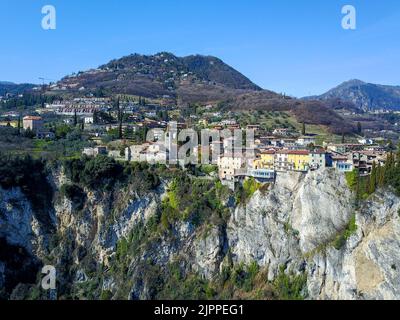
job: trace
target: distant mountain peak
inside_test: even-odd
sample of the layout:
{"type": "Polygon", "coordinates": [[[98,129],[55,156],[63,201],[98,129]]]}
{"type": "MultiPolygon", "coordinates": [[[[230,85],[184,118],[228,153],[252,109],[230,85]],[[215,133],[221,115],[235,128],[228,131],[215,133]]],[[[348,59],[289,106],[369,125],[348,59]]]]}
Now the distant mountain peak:
{"type": "Polygon", "coordinates": [[[344,82],[340,85],[338,86],[345,86],[362,85],[367,83],[363,81],[358,79],[352,79],[344,82]]]}
{"type": "Polygon", "coordinates": [[[367,110],[385,109],[388,110],[400,110],[400,87],[368,83],[357,79],[353,79],[343,83],[323,94],[319,96],[307,97],[304,99],[331,100],[339,100],[352,103],[359,109],[366,111],[367,110]]]}

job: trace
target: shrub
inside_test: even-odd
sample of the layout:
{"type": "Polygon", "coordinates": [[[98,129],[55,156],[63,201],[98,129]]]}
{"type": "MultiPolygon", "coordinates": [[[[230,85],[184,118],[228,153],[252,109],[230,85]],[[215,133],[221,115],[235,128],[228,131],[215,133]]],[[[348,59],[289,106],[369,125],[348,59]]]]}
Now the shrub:
{"type": "Polygon", "coordinates": [[[242,186],[240,187],[238,192],[236,198],[237,203],[244,203],[252,197],[254,193],[262,187],[262,184],[258,183],[254,178],[250,178],[245,180],[242,186]]]}
{"type": "Polygon", "coordinates": [[[86,194],[83,189],[79,186],[75,184],[65,184],[61,186],[60,191],[61,195],[65,197],[72,202],[77,210],[82,210],[86,200],[86,194]]]}
{"type": "Polygon", "coordinates": [[[355,213],[351,218],[349,222],[344,231],[337,235],[337,236],[333,242],[333,245],[335,249],[340,250],[346,243],[349,238],[357,231],[356,217],[355,213]]]}
{"type": "MultiPolygon", "coordinates": [[[[258,265],[254,260],[250,265],[246,266],[242,264],[235,267],[229,274],[230,282],[237,288],[242,289],[246,292],[250,292],[254,287],[255,284],[254,281],[260,270],[258,265]]],[[[227,277],[226,271],[223,277],[227,277]]]]}
{"type": "Polygon", "coordinates": [[[208,175],[214,172],[217,172],[218,171],[218,167],[214,165],[201,165],[200,167],[200,171],[208,175]]]}
{"type": "Polygon", "coordinates": [[[307,277],[305,273],[298,275],[293,274],[292,272],[288,274],[285,273],[285,267],[281,266],[277,277],[274,282],[274,287],[277,295],[280,300],[302,300],[307,296],[306,291],[307,277]]]}
{"type": "Polygon", "coordinates": [[[51,202],[53,193],[52,188],[47,179],[47,172],[45,162],[33,159],[29,156],[8,156],[0,154],[0,186],[6,189],[17,187],[21,188],[21,190],[32,203],[33,206],[36,211],[44,213],[51,202]]]}
{"type": "Polygon", "coordinates": [[[101,292],[100,299],[101,300],[111,300],[113,295],[112,296],[112,292],[108,290],[104,290],[101,292]]]}
{"type": "Polygon", "coordinates": [[[117,181],[123,179],[123,166],[118,163],[113,159],[102,155],[92,158],[83,157],[80,159],[65,160],[63,164],[66,175],[73,183],[80,183],[93,190],[101,190],[110,189],[115,183],[117,181]]]}
{"type": "Polygon", "coordinates": [[[347,172],[345,173],[346,181],[348,186],[351,190],[355,191],[357,185],[358,173],[356,170],[351,171],[353,172],[347,172]]]}
{"type": "Polygon", "coordinates": [[[214,181],[209,181],[197,179],[192,179],[184,174],[177,174],[170,187],[167,198],[164,201],[162,207],[161,222],[164,230],[169,228],[175,221],[190,221],[196,228],[212,217],[224,219],[226,217],[225,210],[217,194],[218,187],[214,181]]]}

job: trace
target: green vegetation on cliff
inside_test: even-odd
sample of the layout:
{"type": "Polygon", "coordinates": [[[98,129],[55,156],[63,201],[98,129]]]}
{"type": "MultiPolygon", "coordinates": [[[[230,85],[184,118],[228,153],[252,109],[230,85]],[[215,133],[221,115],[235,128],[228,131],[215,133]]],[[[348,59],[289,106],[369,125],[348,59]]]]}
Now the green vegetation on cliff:
{"type": "Polygon", "coordinates": [[[195,226],[199,226],[208,220],[215,225],[222,224],[226,219],[228,214],[228,210],[222,203],[218,193],[222,191],[222,186],[213,181],[190,178],[186,174],[181,173],[174,178],[169,188],[166,199],[165,198],[162,205],[161,224],[163,229],[167,230],[177,221],[189,221],[195,226]]]}
{"type": "Polygon", "coordinates": [[[254,178],[249,178],[244,181],[242,186],[239,186],[239,188],[236,193],[236,202],[239,203],[244,203],[252,197],[256,191],[258,191],[262,186],[262,184],[257,182],[254,178]]]}
{"type": "Polygon", "coordinates": [[[47,179],[47,171],[45,162],[31,158],[30,156],[17,156],[0,154],[0,186],[5,189],[9,189],[19,187],[24,194],[31,202],[35,209],[39,212],[45,211],[52,199],[52,189],[47,179]]]}
{"type": "Polygon", "coordinates": [[[143,163],[128,163],[122,164],[109,157],[100,155],[93,158],[83,156],[79,158],[68,159],[63,161],[63,168],[66,175],[71,182],[82,186],[94,191],[100,191],[111,190],[117,182],[126,184],[130,183],[136,185],[138,193],[144,193],[157,187],[160,183],[160,179],[159,174],[164,170],[159,166],[153,166],[143,163]]]}
{"type": "Polygon", "coordinates": [[[338,250],[342,248],[346,243],[346,242],[352,235],[356,233],[357,229],[356,219],[356,215],[354,214],[351,218],[346,228],[341,232],[337,235],[333,242],[333,246],[338,250]]]}

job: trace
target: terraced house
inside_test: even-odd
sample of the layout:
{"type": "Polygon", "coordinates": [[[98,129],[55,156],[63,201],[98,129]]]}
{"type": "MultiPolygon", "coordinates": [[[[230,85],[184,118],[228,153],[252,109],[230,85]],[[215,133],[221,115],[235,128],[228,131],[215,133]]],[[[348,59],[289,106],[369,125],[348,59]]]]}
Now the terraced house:
{"type": "Polygon", "coordinates": [[[286,155],[287,153],[287,162],[286,167],[285,169],[289,171],[308,171],[310,168],[310,152],[305,150],[292,150],[290,151],[279,151],[282,153],[286,155]]]}
{"type": "Polygon", "coordinates": [[[325,167],[329,165],[329,158],[327,152],[321,149],[312,151],[304,150],[269,150],[262,152],[258,158],[253,161],[253,165],[254,169],[263,169],[281,171],[306,171],[325,167]]]}

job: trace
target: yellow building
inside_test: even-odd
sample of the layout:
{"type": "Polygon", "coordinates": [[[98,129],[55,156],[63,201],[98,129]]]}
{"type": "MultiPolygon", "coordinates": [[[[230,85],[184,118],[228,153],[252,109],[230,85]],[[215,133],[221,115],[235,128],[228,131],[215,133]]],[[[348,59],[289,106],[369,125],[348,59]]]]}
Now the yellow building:
{"type": "Polygon", "coordinates": [[[0,124],[0,126],[10,126],[16,128],[18,127],[18,121],[1,121],[0,124]]]}
{"type": "Polygon", "coordinates": [[[254,169],[268,169],[273,170],[275,165],[275,156],[276,152],[273,150],[269,151],[262,152],[260,155],[260,158],[256,159],[253,161],[253,165],[254,169]]]}
{"type": "Polygon", "coordinates": [[[309,169],[309,164],[310,158],[309,151],[303,150],[290,150],[292,151],[287,151],[287,155],[288,155],[287,159],[290,170],[299,171],[308,171],[309,169]]]}
{"type": "Polygon", "coordinates": [[[310,168],[310,152],[306,150],[280,150],[278,151],[270,150],[261,153],[259,158],[258,158],[253,161],[253,169],[262,169],[282,171],[308,171],[310,168]]]}

